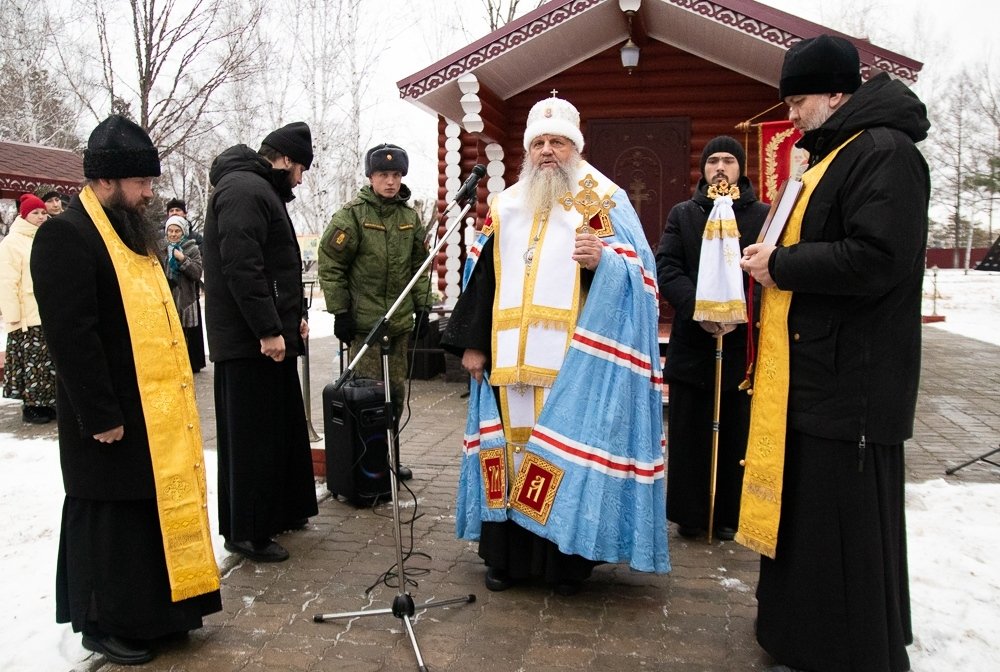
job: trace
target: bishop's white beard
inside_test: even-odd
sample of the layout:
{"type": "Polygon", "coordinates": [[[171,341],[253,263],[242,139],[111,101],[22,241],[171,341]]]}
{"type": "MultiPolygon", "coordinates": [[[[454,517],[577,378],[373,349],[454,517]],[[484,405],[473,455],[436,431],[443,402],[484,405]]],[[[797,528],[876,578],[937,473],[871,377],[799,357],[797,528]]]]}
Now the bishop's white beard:
{"type": "Polygon", "coordinates": [[[577,166],[581,159],[580,153],[574,148],[567,161],[553,168],[540,169],[531,162],[530,153],[525,153],[518,181],[525,183],[525,199],[534,212],[547,211],[568,192],[575,193],[572,189],[572,179],[574,175],[570,168],[577,166]]]}

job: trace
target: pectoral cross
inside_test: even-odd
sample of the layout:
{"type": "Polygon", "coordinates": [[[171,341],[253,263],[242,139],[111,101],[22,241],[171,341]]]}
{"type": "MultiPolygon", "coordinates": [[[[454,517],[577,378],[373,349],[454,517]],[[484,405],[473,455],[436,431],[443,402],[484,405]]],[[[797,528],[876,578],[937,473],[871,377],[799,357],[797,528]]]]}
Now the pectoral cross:
{"type": "Polygon", "coordinates": [[[592,232],[590,221],[597,215],[602,215],[602,230],[595,232],[599,235],[607,227],[610,233],[610,227],[605,225],[609,211],[617,205],[610,197],[601,199],[595,189],[597,182],[589,172],[578,184],[584,188],[574,196],[570,191],[566,193],[559,201],[567,212],[575,208],[582,216],[582,223],[577,229],[577,233],[592,232]]]}

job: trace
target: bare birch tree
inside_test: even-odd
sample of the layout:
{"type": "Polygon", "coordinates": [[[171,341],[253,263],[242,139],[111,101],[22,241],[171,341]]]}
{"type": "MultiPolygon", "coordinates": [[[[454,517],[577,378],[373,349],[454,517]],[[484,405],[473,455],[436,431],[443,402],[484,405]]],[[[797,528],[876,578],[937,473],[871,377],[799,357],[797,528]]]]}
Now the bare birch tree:
{"type": "Polygon", "coordinates": [[[959,250],[968,247],[974,224],[969,200],[972,192],[968,177],[975,173],[977,162],[982,161],[982,148],[978,141],[981,137],[982,126],[976,110],[975,80],[964,71],[956,77],[948,91],[936,99],[936,104],[932,110],[932,121],[934,132],[929,141],[930,149],[927,153],[932,173],[932,182],[935,186],[931,201],[947,212],[951,243],[954,250],[953,265],[959,267],[959,250]]]}
{"type": "Polygon", "coordinates": [[[315,157],[311,169],[305,173],[298,197],[293,204],[295,225],[301,234],[316,235],[322,233],[331,215],[356,194],[362,183],[362,151],[368,135],[362,120],[368,108],[368,88],[378,61],[378,46],[373,39],[374,31],[363,25],[362,0],[301,0],[295,17],[288,17],[274,37],[277,44],[293,42],[296,46],[292,67],[284,72],[265,72],[262,77],[269,102],[272,128],[295,120],[306,120],[312,131],[315,157]]]}
{"type": "Polygon", "coordinates": [[[62,76],[51,69],[52,45],[61,38],[62,23],[52,15],[44,4],[22,0],[0,0],[0,77],[0,139],[39,144],[75,150],[79,143],[75,130],[79,111],[62,91],[62,76]]]}
{"type": "MultiPolygon", "coordinates": [[[[518,0],[480,0],[486,12],[491,32],[508,23],[519,15],[519,7],[522,3],[518,0]]],[[[532,9],[539,7],[544,0],[536,0],[532,9]]],[[[521,6],[521,13],[526,11],[524,6],[521,6]]]]}
{"type": "MultiPolygon", "coordinates": [[[[165,158],[184,143],[210,131],[216,122],[205,124],[217,110],[212,106],[216,96],[227,83],[253,77],[260,63],[253,58],[260,45],[254,38],[262,14],[262,0],[194,0],[182,3],[177,0],[129,0],[123,13],[119,2],[113,5],[108,0],[93,0],[100,57],[101,87],[112,111],[129,115],[149,133],[165,158]],[[127,65],[118,48],[121,14],[129,24],[127,34],[131,41],[131,64],[127,65]]],[[[84,99],[96,119],[104,118],[106,108],[84,99]]]]}

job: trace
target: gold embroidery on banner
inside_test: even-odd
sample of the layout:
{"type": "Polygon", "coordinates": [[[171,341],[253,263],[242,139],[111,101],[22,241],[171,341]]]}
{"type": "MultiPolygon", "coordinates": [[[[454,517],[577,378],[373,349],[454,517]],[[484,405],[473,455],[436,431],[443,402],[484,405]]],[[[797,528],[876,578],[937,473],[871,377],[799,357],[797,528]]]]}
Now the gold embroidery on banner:
{"type": "Polygon", "coordinates": [[[770,202],[777,193],[778,183],[777,167],[778,161],[777,152],[782,143],[797,130],[793,127],[774,135],[767,143],[764,150],[765,176],[765,189],[764,200],[770,202]]]}
{"type": "Polygon", "coordinates": [[[723,321],[734,322],[746,319],[746,307],[742,300],[738,300],[723,302],[702,299],[695,302],[695,314],[706,312],[710,312],[718,317],[719,321],[723,321]]]}
{"type": "Polygon", "coordinates": [[[564,471],[536,454],[526,452],[512,490],[511,507],[536,521],[541,525],[545,525],[558,490],[564,471]]]}
{"type": "Polygon", "coordinates": [[[740,196],[740,192],[737,185],[730,185],[727,180],[720,180],[719,182],[710,186],[707,191],[707,197],[714,200],[715,198],[729,196],[733,201],[738,200],[740,196]]]}
{"type": "Polygon", "coordinates": [[[704,240],[713,240],[719,238],[723,239],[734,238],[739,239],[739,232],[736,220],[716,220],[715,222],[711,222],[712,226],[705,225],[704,240]]]}

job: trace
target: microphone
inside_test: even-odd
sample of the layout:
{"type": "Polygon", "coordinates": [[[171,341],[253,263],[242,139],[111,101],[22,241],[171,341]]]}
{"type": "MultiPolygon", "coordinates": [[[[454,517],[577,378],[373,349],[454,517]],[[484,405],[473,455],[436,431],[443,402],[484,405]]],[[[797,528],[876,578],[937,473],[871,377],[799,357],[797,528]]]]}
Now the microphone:
{"type": "Polygon", "coordinates": [[[481,164],[476,164],[473,168],[468,178],[445,209],[444,213],[448,212],[457,205],[463,203],[470,197],[474,197],[478,182],[482,177],[486,175],[486,167],[481,164]]]}

